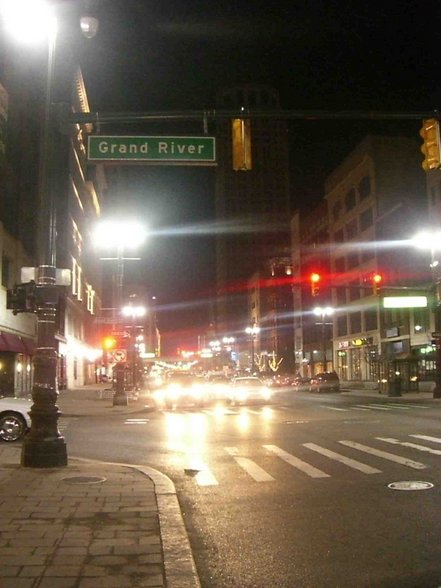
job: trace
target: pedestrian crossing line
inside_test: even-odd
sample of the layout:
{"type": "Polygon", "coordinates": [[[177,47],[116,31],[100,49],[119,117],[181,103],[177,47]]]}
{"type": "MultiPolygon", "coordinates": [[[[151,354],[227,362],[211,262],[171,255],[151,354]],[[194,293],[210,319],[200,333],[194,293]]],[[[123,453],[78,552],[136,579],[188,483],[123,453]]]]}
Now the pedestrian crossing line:
{"type": "Polygon", "coordinates": [[[430,441],[436,443],[441,443],[441,438],[434,437],[430,436],[415,434],[410,434],[409,436],[423,440],[430,441]]]}
{"type": "Polygon", "coordinates": [[[320,407],[330,410],[339,411],[343,411],[347,412],[350,410],[348,409],[341,408],[335,407],[333,407],[325,405],[320,405],[320,407]]]}
{"type": "Polygon", "coordinates": [[[346,440],[342,440],[338,442],[341,444],[378,457],[415,469],[426,469],[427,466],[419,462],[404,458],[400,456],[387,452],[380,450],[354,442],[346,440]]]}
{"type": "Polygon", "coordinates": [[[363,408],[371,410],[381,410],[387,411],[392,410],[386,407],[373,405],[354,405],[359,408],[363,408]]]}
{"type": "MultiPolygon", "coordinates": [[[[406,406],[396,404],[388,403],[386,408],[399,409],[404,410],[408,410],[410,409],[406,406]]],[[[376,404],[372,404],[369,406],[374,407],[385,408],[384,405],[376,404]]]]}
{"type": "Polygon", "coordinates": [[[432,408],[428,405],[421,405],[413,404],[409,404],[410,407],[420,409],[429,409],[432,408]]]}
{"type": "Polygon", "coordinates": [[[313,478],[325,478],[330,477],[330,475],[301,460],[293,455],[286,452],[280,448],[274,445],[263,445],[264,448],[273,453],[292,466],[313,478]]]}
{"type": "Polygon", "coordinates": [[[257,482],[271,482],[276,480],[262,468],[257,464],[248,458],[243,457],[238,455],[239,451],[236,447],[224,447],[225,451],[231,455],[239,466],[247,473],[257,482]]]}
{"type": "Polygon", "coordinates": [[[441,450],[434,449],[421,445],[413,443],[407,442],[400,442],[399,440],[392,438],[387,438],[375,437],[379,440],[387,443],[399,445],[406,447],[412,448],[417,450],[429,453],[436,455],[441,455],[441,450]]]}
{"type": "Polygon", "coordinates": [[[358,410],[365,411],[369,411],[369,409],[367,408],[362,407],[358,406],[354,406],[350,408],[353,410],[358,410]]]}
{"type": "Polygon", "coordinates": [[[368,465],[335,452],[322,447],[313,443],[304,443],[303,446],[309,449],[327,457],[338,462],[342,463],[347,466],[366,474],[374,474],[381,473],[381,471],[368,465]]]}

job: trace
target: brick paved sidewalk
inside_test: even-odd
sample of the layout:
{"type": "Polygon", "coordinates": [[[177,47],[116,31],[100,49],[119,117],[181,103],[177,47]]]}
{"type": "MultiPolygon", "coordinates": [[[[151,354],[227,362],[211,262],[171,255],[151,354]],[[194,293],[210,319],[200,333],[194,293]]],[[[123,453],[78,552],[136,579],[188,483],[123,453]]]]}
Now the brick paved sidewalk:
{"type": "Polygon", "coordinates": [[[142,588],[147,587],[196,588],[200,586],[173,484],[165,475],[149,468],[72,459],[68,467],[47,469],[22,468],[19,464],[21,447],[17,444],[2,444],[0,450],[0,588],[142,588]]]}

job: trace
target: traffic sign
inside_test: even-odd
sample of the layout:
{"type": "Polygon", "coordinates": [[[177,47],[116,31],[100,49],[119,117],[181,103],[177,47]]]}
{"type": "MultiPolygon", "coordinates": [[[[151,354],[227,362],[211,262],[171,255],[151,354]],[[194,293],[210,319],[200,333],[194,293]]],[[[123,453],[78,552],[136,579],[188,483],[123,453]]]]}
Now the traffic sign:
{"type": "Polygon", "coordinates": [[[174,136],[118,136],[92,135],[88,138],[88,161],[119,161],[125,163],[132,162],[152,162],[157,164],[180,165],[216,165],[215,142],[215,137],[201,136],[186,137],[174,136]]]}
{"type": "Polygon", "coordinates": [[[126,361],[127,357],[127,351],[123,349],[116,349],[118,350],[114,350],[112,354],[113,355],[113,359],[117,362],[121,362],[126,361]]]}

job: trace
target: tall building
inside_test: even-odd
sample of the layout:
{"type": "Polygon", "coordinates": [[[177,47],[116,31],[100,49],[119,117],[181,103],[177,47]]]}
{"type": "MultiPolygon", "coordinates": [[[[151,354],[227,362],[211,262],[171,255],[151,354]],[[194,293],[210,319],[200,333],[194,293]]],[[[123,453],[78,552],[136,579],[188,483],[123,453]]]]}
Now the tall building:
{"type": "MultiPolygon", "coordinates": [[[[232,335],[242,332],[247,322],[247,282],[251,275],[260,268],[267,259],[289,255],[289,232],[290,194],[288,163],[288,135],[286,121],[270,118],[251,119],[251,135],[252,169],[248,171],[234,171],[232,159],[232,138],[231,121],[219,123],[217,131],[217,153],[218,165],[216,169],[215,194],[215,210],[218,229],[216,240],[217,333],[232,335]]],[[[218,107],[226,109],[266,110],[279,108],[279,97],[276,91],[267,87],[244,86],[226,89],[218,96],[218,107]]]]}

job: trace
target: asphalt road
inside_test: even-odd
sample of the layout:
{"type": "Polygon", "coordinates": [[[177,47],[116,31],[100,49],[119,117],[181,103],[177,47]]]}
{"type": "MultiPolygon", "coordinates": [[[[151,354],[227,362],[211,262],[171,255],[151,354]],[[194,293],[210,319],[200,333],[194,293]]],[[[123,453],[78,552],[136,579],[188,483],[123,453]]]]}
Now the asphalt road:
{"type": "Polygon", "coordinates": [[[441,482],[441,401],[398,398],[364,398],[347,394],[315,395],[298,394],[282,395],[271,406],[250,406],[216,409],[164,411],[148,411],[126,417],[62,418],[60,422],[71,455],[98,459],[150,465],[169,475],[175,482],[203,588],[341,587],[434,588],[441,586],[441,517],[439,513],[441,482]],[[431,488],[419,490],[395,490],[388,486],[397,482],[421,482],[433,484],[431,488]]]}

